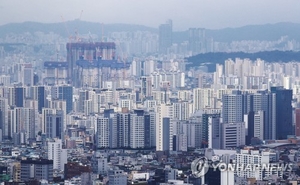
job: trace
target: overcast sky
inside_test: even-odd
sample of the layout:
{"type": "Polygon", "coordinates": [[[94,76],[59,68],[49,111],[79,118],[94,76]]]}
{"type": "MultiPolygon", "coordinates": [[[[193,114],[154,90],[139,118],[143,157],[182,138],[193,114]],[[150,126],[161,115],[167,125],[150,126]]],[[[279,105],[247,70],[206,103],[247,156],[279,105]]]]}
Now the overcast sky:
{"type": "Polygon", "coordinates": [[[148,26],[155,27],[169,19],[173,19],[173,26],[174,30],[185,30],[191,27],[199,27],[215,29],[229,27],[238,27],[246,25],[286,22],[300,23],[300,0],[0,0],[0,25],[15,22],[33,21],[40,22],[62,22],[61,15],[66,20],[71,20],[78,19],[83,10],[81,20],[104,23],[121,23],[140,24],[148,26]]]}

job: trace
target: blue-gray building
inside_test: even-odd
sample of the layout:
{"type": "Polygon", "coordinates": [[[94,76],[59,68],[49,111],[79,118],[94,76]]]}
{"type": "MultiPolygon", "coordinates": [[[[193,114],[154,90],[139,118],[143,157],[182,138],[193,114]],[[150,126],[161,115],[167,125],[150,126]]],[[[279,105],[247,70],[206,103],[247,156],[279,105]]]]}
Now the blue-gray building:
{"type": "Polygon", "coordinates": [[[24,107],[25,90],[25,88],[23,87],[15,87],[14,89],[15,93],[14,91],[15,98],[14,96],[15,103],[14,101],[16,107],[24,107]]]}
{"type": "Polygon", "coordinates": [[[162,138],[163,142],[162,140],[163,144],[163,151],[169,151],[170,147],[170,123],[171,125],[170,120],[170,118],[168,117],[164,117],[162,121],[163,127],[163,140],[162,138]]]}
{"type": "Polygon", "coordinates": [[[73,111],[73,88],[74,87],[65,85],[66,86],[56,86],[52,87],[51,92],[53,100],[54,99],[62,100],[66,101],[66,112],[67,114],[73,111]]]}
{"type": "Polygon", "coordinates": [[[276,94],[276,139],[286,139],[288,135],[294,135],[293,128],[293,119],[292,100],[292,90],[288,89],[284,89],[283,87],[271,87],[271,93],[276,94]]]}

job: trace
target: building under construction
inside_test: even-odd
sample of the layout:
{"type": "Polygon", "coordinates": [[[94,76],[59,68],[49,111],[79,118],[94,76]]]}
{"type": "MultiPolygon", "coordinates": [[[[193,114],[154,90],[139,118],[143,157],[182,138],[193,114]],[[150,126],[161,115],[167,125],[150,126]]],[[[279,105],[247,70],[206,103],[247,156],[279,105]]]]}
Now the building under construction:
{"type": "Polygon", "coordinates": [[[76,81],[77,83],[76,85],[80,87],[95,87],[102,88],[102,85],[103,81],[120,80],[121,77],[123,81],[125,76],[121,76],[123,71],[123,70],[131,68],[129,67],[131,66],[127,63],[121,63],[116,60],[101,60],[103,59],[94,60],[90,61],[81,59],[76,62],[77,69],[75,71],[75,75],[77,79],[76,81]],[[117,77],[118,79],[115,78],[117,77]]]}
{"type": "Polygon", "coordinates": [[[67,43],[66,47],[67,51],[68,73],[68,78],[71,84],[78,86],[80,83],[77,82],[78,78],[78,75],[76,75],[77,67],[76,63],[78,60],[93,61],[115,61],[115,53],[116,47],[115,43],[111,42],[81,42],[77,43],[67,43]]]}
{"type": "Polygon", "coordinates": [[[65,84],[67,83],[67,79],[68,63],[66,62],[50,61],[46,61],[45,60],[44,65],[45,74],[43,83],[49,85],[61,84],[65,84]]]}

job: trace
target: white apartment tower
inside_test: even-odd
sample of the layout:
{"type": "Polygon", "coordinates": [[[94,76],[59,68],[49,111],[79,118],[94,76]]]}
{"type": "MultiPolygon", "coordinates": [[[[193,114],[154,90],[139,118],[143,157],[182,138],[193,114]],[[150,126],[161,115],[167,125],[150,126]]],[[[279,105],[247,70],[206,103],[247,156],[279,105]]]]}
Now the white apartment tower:
{"type": "MultiPolygon", "coordinates": [[[[170,146],[170,143],[166,143],[165,140],[167,136],[168,131],[169,132],[169,136],[173,134],[172,133],[170,129],[170,124],[168,128],[167,126],[168,122],[166,118],[169,118],[169,122],[171,117],[172,119],[173,117],[173,106],[170,104],[162,104],[158,106],[157,105],[156,114],[156,150],[158,151],[162,151],[167,150],[167,146],[165,146],[166,144],[170,146]]],[[[171,140],[172,138],[168,139],[171,140]]]]}
{"type": "Polygon", "coordinates": [[[193,99],[194,111],[200,110],[206,108],[215,108],[214,104],[215,100],[214,95],[214,90],[209,88],[195,88],[193,91],[193,99]]]}
{"type": "Polygon", "coordinates": [[[13,134],[20,134],[20,143],[23,144],[28,143],[28,140],[31,139],[35,139],[35,110],[31,108],[22,108],[17,107],[19,108],[14,108],[13,118],[12,131],[13,134]]]}
{"type": "Polygon", "coordinates": [[[262,140],[264,139],[264,111],[260,111],[262,110],[255,112],[254,117],[254,137],[258,138],[262,140]]]}
{"type": "Polygon", "coordinates": [[[155,114],[154,110],[150,110],[149,112],[150,118],[150,143],[151,147],[157,146],[156,145],[156,112],[155,114]]]}
{"type": "Polygon", "coordinates": [[[130,120],[130,147],[133,148],[143,148],[144,146],[144,115],[132,114],[131,113],[130,120]]]}
{"type": "Polygon", "coordinates": [[[53,160],[53,169],[62,170],[64,170],[64,164],[68,163],[67,162],[67,151],[66,149],[62,149],[62,141],[59,139],[54,139],[53,141],[49,141],[47,145],[48,146],[47,149],[48,158],[49,160],[53,160]]]}
{"type": "Polygon", "coordinates": [[[96,138],[96,142],[97,148],[106,148],[110,147],[110,142],[109,133],[110,135],[109,128],[109,118],[99,117],[97,117],[96,121],[97,129],[96,138]]]}

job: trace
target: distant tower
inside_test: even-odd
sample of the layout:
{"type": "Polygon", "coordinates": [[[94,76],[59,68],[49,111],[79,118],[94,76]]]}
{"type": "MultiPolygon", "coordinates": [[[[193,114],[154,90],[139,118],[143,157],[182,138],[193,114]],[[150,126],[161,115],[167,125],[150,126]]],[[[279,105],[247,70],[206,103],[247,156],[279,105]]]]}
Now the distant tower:
{"type": "Polygon", "coordinates": [[[34,83],[34,76],[32,64],[23,64],[22,67],[22,72],[21,70],[22,76],[21,81],[24,86],[32,86],[34,83]]]}
{"type": "Polygon", "coordinates": [[[167,53],[167,49],[172,45],[172,20],[168,20],[165,24],[161,24],[159,27],[159,51],[162,53],[167,53]]]}
{"type": "Polygon", "coordinates": [[[200,53],[205,51],[205,29],[199,28],[191,28],[188,30],[189,36],[189,51],[190,51],[194,54],[200,53]]]}

